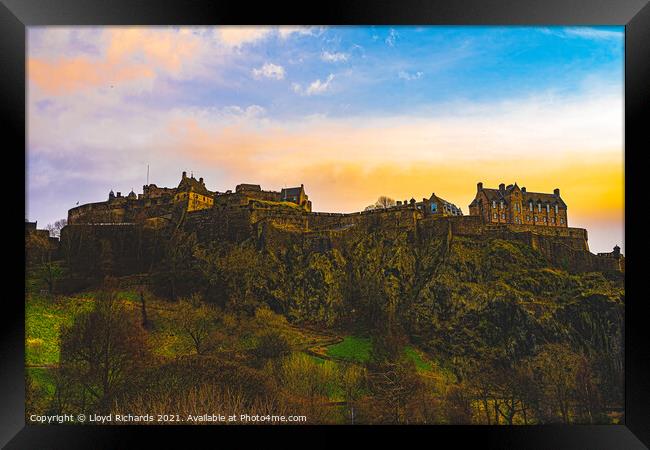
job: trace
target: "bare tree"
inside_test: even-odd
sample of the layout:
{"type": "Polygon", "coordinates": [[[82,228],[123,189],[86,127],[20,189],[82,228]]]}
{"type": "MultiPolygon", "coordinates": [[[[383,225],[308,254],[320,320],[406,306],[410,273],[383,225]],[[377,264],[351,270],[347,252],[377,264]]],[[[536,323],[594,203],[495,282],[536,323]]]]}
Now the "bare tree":
{"type": "Polygon", "coordinates": [[[199,295],[195,294],[188,300],[181,300],[176,315],[177,322],[186,335],[190,338],[197,354],[202,354],[205,350],[204,345],[211,331],[215,328],[216,314],[214,309],[203,302],[199,295]]]}
{"type": "Polygon", "coordinates": [[[62,274],[62,270],[59,264],[52,259],[53,248],[48,237],[40,233],[31,233],[26,236],[26,262],[35,268],[35,274],[47,284],[48,293],[52,294],[54,290],[56,280],[60,278],[62,274]]]}
{"type": "Polygon", "coordinates": [[[354,424],[355,416],[355,411],[354,406],[356,401],[362,396],[367,374],[365,368],[360,367],[353,364],[349,364],[340,370],[339,375],[340,380],[339,381],[343,391],[343,395],[350,412],[350,420],[351,424],[354,424]]]}
{"type": "Polygon", "coordinates": [[[396,201],[393,199],[387,196],[380,196],[375,204],[377,208],[388,208],[392,206],[396,205],[396,201]]]}
{"type": "Polygon", "coordinates": [[[89,394],[92,403],[105,407],[122,386],[146,360],[147,350],[144,331],[133,315],[118,302],[114,288],[108,286],[99,294],[94,310],[79,314],[71,326],[61,326],[61,365],[66,368],[83,387],[83,391],[89,394]]]}
{"type": "Polygon", "coordinates": [[[287,390],[287,391],[300,396],[307,401],[309,416],[314,421],[318,414],[322,414],[319,404],[325,401],[331,384],[336,380],[336,369],[334,364],[330,361],[326,361],[319,363],[304,353],[295,352],[283,360],[280,370],[280,379],[282,384],[287,390]]]}
{"type": "Polygon", "coordinates": [[[67,226],[67,219],[64,218],[56,221],[52,224],[47,224],[46,228],[49,232],[51,237],[61,238],[60,237],[61,231],[63,227],[67,226]]]}

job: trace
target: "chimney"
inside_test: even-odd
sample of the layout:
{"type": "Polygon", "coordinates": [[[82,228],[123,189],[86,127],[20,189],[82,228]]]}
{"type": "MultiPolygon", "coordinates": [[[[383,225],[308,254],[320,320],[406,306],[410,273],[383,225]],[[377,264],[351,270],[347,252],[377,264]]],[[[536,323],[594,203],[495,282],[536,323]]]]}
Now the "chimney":
{"type": "Polygon", "coordinates": [[[522,187],[521,190],[523,193],[526,193],[526,187],[522,187]]]}
{"type": "Polygon", "coordinates": [[[478,183],[477,184],[477,192],[481,192],[483,189],[483,184],[484,183],[480,182],[478,183]]]}
{"type": "Polygon", "coordinates": [[[554,191],[554,195],[557,197],[561,196],[560,195],[560,190],[559,188],[555,188],[554,191]]]}
{"type": "Polygon", "coordinates": [[[500,184],[499,185],[499,191],[504,192],[505,190],[505,185],[506,184],[502,183],[500,184]]]}
{"type": "Polygon", "coordinates": [[[182,174],[182,179],[184,179],[188,176],[187,175],[186,171],[183,171],[182,174]]]}
{"type": "Polygon", "coordinates": [[[201,176],[199,179],[199,183],[202,184],[204,183],[203,179],[201,176]]]}

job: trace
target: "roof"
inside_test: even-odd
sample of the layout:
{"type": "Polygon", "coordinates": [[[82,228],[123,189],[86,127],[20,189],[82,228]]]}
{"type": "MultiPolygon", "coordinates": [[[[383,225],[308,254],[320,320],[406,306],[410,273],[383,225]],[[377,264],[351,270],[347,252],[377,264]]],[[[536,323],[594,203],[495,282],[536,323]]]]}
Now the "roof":
{"type": "Polygon", "coordinates": [[[304,187],[300,186],[302,187],[284,188],[281,191],[281,197],[284,198],[288,196],[299,196],[304,187]]]}
{"type": "MultiPolygon", "coordinates": [[[[507,203],[507,199],[504,197],[499,189],[483,188],[482,191],[486,196],[489,201],[503,201],[507,203]]],[[[475,206],[477,203],[477,199],[476,196],[469,206],[475,206]]]]}
{"type": "Polygon", "coordinates": [[[236,192],[243,191],[261,191],[261,186],[257,184],[248,184],[244,183],[236,186],[236,192]]]}
{"type": "Polygon", "coordinates": [[[180,182],[177,189],[180,191],[191,191],[199,193],[205,195],[211,195],[211,193],[206,189],[204,184],[201,183],[193,177],[185,177],[180,182]]]}
{"type": "Polygon", "coordinates": [[[543,203],[543,204],[548,203],[553,204],[557,203],[561,206],[566,207],[566,205],[560,197],[557,197],[553,194],[544,193],[528,192],[524,192],[523,195],[523,202],[543,203]]]}
{"type": "MultiPolygon", "coordinates": [[[[566,205],[560,197],[552,193],[540,193],[521,190],[522,196],[522,202],[527,203],[531,201],[534,203],[553,204],[557,203],[559,206],[566,207],[566,205]]],[[[502,191],[498,189],[488,188],[483,188],[482,190],[489,201],[502,201],[507,204],[509,195],[517,185],[516,183],[513,185],[509,185],[502,191]]],[[[469,206],[471,207],[477,205],[477,197],[475,197],[469,206]]]]}
{"type": "MultiPolygon", "coordinates": [[[[438,200],[437,201],[441,202],[443,207],[446,206],[453,211],[461,211],[461,209],[459,208],[454,204],[432,193],[431,197],[428,199],[424,199],[424,201],[430,201],[434,199],[434,198],[438,200]]],[[[417,204],[421,204],[425,202],[420,202],[417,204]]]]}
{"type": "Polygon", "coordinates": [[[436,196],[434,197],[436,198],[444,204],[447,204],[456,207],[454,204],[434,194],[432,194],[432,197],[436,196]]]}

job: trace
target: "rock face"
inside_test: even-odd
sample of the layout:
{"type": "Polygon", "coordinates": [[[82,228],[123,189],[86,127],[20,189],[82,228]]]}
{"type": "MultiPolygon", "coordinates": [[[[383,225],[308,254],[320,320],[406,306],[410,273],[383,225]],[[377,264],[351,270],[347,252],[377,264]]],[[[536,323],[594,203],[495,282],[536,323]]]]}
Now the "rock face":
{"type": "Polygon", "coordinates": [[[349,214],[337,213],[313,213],[286,203],[251,200],[247,203],[216,205],[212,208],[189,212],[183,207],[165,211],[165,215],[132,223],[98,224],[75,224],[65,227],[61,235],[61,249],[70,263],[90,270],[100,265],[103,251],[105,259],[109,247],[117,273],[130,273],[148,270],[161,256],[160,248],[177,230],[196,235],[197,243],[255,241],[258,248],[267,247],[276,240],[282,241],[280,245],[289,246],[298,244],[315,252],[336,248],[343,249],[360,234],[395,231],[403,234],[413,251],[437,241],[452,241],[454,237],[464,237],[478,242],[493,239],[524,243],[545,258],[549,264],[573,272],[604,271],[624,272],[624,259],[622,255],[613,256],[609,254],[594,255],[589,251],[586,229],[564,227],[560,228],[510,224],[494,225],[484,224],[479,216],[430,216],[411,205],[349,214]]]}
{"type": "Polygon", "coordinates": [[[226,308],[253,312],[264,303],[293,322],[348,329],[375,329],[387,322],[398,324],[414,344],[449,361],[477,358],[499,351],[500,357],[516,360],[532,355],[541,344],[563,341],[602,362],[602,376],[611,377],[611,385],[620,387],[622,376],[622,340],[624,301],[623,257],[619,254],[595,256],[588,251],[586,230],[571,228],[537,230],[515,225],[491,226],[482,224],[479,217],[424,217],[416,208],[407,207],[353,214],[312,214],[286,205],[252,202],[242,205],[191,212],[177,210],[162,224],[139,223],[128,225],[69,225],[62,230],[62,249],[72,270],[90,275],[148,273],[160,295],[171,297],[185,296],[199,289],[206,300],[226,308]]]}

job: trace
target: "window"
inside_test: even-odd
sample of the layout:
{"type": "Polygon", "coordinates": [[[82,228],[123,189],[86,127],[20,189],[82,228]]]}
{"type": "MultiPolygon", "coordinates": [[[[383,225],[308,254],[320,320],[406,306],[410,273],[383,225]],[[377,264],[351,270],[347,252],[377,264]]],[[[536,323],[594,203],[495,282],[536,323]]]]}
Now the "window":
{"type": "Polygon", "coordinates": [[[500,201],[500,209],[503,209],[504,205],[503,201],[500,201]]]}
{"type": "Polygon", "coordinates": [[[549,213],[550,211],[550,206],[548,203],[546,206],[546,212],[549,213]]]}
{"type": "Polygon", "coordinates": [[[555,212],[556,216],[558,214],[558,210],[559,210],[557,203],[555,206],[555,212]]]}
{"type": "Polygon", "coordinates": [[[526,216],[526,221],[530,221],[531,220],[529,215],[526,216]]]}
{"type": "Polygon", "coordinates": [[[538,217],[536,216],[534,216],[534,222],[537,222],[538,221],[538,217]]]}
{"type": "Polygon", "coordinates": [[[564,224],[564,218],[561,218],[560,221],[561,224],[564,224]]]}
{"type": "Polygon", "coordinates": [[[541,212],[541,205],[542,207],[541,203],[538,203],[538,212],[541,212]]]}
{"type": "Polygon", "coordinates": [[[493,214],[493,218],[496,219],[498,218],[498,216],[496,212],[493,214]]]}
{"type": "Polygon", "coordinates": [[[543,222],[546,223],[547,223],[547,218],[545,217],[543,217],[543,222]]]}
{"type": "Polygon", "coordinates": [[[555,224],[555,218],[551,218],[551,223],[554,224],[555,224]]]}
{"type": "Polygon", "coordinates": [[[492,208],[495,209],[496,209],[496,201],[493,200],[492,204],[492,208]]]}
{"type": "Polygon", "coordinates": [[[529,203],[529,210],[532,211],[533,211],[533,205],[532,201],[530,202],[529,203]]]}
{"type": "Polygon", "coordinates": [[[505,220],[505,213],[502,213],[501,216],[501,218],[505,220]]]}

